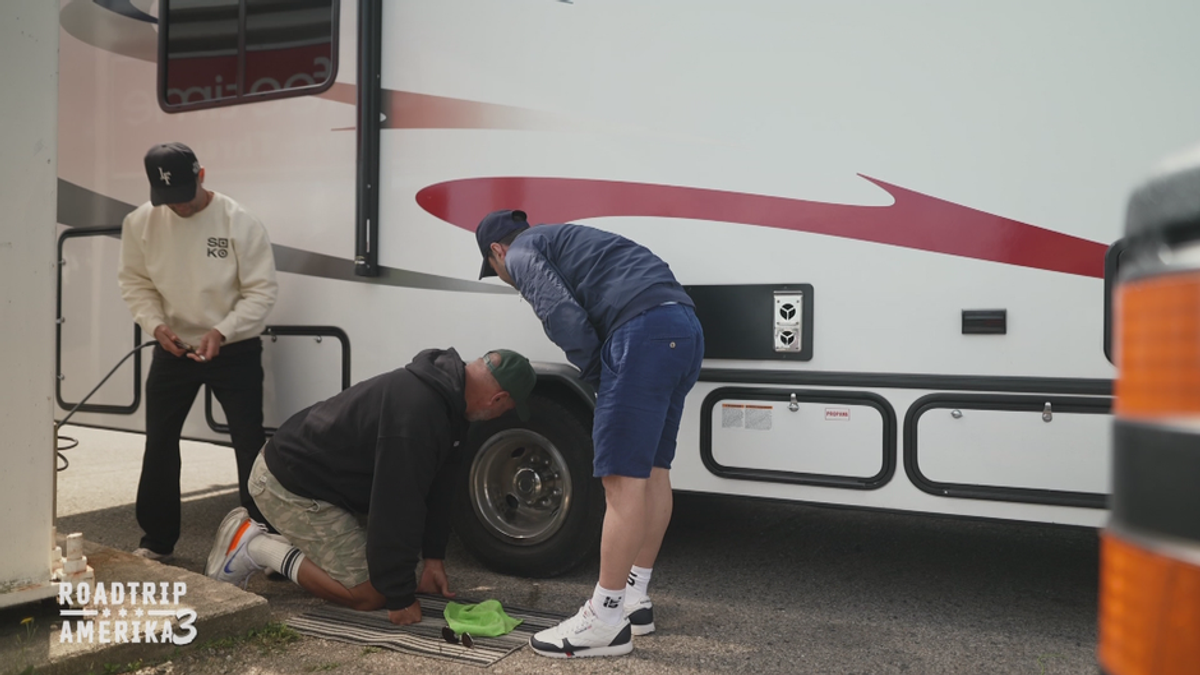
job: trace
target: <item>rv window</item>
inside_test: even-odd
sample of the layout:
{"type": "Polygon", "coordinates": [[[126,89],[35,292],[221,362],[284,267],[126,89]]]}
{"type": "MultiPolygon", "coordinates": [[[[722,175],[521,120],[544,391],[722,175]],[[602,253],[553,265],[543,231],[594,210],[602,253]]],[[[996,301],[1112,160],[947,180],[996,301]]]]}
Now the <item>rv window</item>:
{"type": "Polygon", "coordinates": [[[160,7],[159,56],[159,98],[162,109],[171,112],[260,101],[275,98],[320,93],[332,85],[336,71],[337,0],[162,0],[160,7]]]}

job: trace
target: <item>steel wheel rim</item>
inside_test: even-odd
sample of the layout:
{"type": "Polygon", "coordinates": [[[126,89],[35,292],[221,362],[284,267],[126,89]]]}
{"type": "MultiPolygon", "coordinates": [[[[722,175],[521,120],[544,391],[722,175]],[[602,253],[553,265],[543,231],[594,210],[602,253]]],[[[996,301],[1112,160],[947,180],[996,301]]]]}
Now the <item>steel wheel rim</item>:
{"type": "Polygon", "coordinates": [[[527,429],[510,429],[496,434],[487,440],[476,455],[470,470],[470,498],[474,511],[493,536],[510,543],[525,546],[535,545],[552,537],[564,524],[572,499],[571,476],[562,453],[545,437],[527,429]]]}

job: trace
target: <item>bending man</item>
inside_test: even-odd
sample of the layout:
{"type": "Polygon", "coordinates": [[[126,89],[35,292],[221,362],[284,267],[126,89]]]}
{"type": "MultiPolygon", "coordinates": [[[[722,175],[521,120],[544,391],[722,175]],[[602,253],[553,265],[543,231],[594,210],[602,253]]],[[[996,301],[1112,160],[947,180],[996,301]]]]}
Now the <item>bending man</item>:
{"type": "Polygon", "coordinates": [[[672,512],[672,495],[669,474],[685,397],[698,378],[704,350],[703,334],[691,301],[666,264],[647,249],[620,236],[580,225],[545,225],[530,229],[523,211],[497,211],[485,217],[475,233],[483,261],[480,278],[496,275],[519,291],[542,322],[546,333],[598,391],[593,427],[594,475],[603,479],[607,505],[602,534],[600,578],[593,595],[576,616],[531,638],[531,646],[537,653],[553,657],[620,655],[632,650],[631,636],[654,632],[652,605],[645,591],[672,512]]]}
{"type": "Polygon", "coordinates": [[[393,624],[412,624],[422,619],[416,592],[439,593],[453,598],[443,565],[458,452],[471,422],[493,419],[515,408],[523,420],[528,417],[527,400],[537,378],[527,359],[513,351],[495,350],[466,365],[454,349],[421,351],[407,366],[362,382],[289,418],[266,444],[251,472],[249,490],[257,505],[281,536],[269,535],[239,507],[225,517],[205,567],[207,576],[243,586],[257,570],[275,569],[316,596],[358,610],[388,609],[393,624]],[[415,572],[419,554],[425,561],[419,585],[415,572]]]}

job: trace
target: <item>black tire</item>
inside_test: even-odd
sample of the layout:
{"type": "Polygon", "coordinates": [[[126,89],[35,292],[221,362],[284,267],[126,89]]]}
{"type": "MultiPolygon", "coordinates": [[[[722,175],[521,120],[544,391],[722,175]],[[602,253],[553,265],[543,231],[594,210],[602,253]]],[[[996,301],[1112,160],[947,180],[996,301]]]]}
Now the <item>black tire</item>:
{"type": "Polygon", "coordinates": [[[592,477],[593,447],[590,434],[591,420],[588,413],[536,393],[530,399],[531,420],[523,423],[514,415],[475,425],[469,435],[456,492],[453,519],[454,529],[464,546],[489,569],[506,574],[530,577],[549,577],[566,573],[598,550],[605,505],[602,482],[592,477]]]}

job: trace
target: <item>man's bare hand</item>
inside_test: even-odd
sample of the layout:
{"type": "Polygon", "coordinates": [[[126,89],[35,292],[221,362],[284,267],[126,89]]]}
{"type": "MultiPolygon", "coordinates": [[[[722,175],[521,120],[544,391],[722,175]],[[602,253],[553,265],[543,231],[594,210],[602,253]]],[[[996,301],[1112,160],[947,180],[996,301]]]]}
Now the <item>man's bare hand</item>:
{"type": "Polygon", "coordinates": [[[183,342],[166,324],[160,324],[154,330],[154,336],[162,348],[177,357],[182,357],[186,353],[185,350],[176,345],[176,341],[183,342]]]}
{"type": "Polygon", "coordinates": [[[421,621],[421,609],[419,601],[414,601],[414,603],[408,607],[403,609],[388,611],[390,621],[396,625],[409,625],[417,623],[421,621]]]}
{"type": "Polygon", "coordinates": [[[442,560],[425,560],[425,568],[421,572],[421,581],[416,587],[416,593],[427,593],[432,596],[441,596],[445,598],[453,598],[458,594],[450,591],[450,580],[446,575],[446,569],[442,560]]]}
{"type": "Polygon", "coordinates": [[[439,594],[447,598],[456,598],[456,593],[450,591],[448,580],[444,567],[444,561],[435,559],[426,559],[420,582],[417,587],[417,593],[434,594],[439,594]]]}
{"type": "Polygon", "coordinates": [[[226,338],[215,328],[207,332],[202,338],[194,353],[188,354],[188,357],[198,362],[204,362],[213,360],[219,354],[220,348],[226,338]]]}

